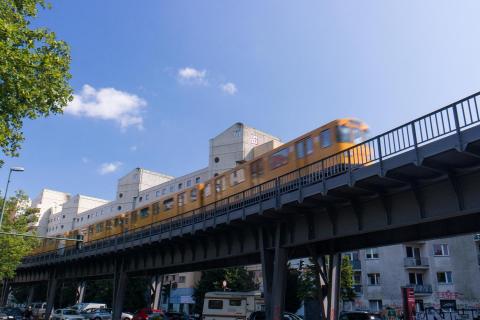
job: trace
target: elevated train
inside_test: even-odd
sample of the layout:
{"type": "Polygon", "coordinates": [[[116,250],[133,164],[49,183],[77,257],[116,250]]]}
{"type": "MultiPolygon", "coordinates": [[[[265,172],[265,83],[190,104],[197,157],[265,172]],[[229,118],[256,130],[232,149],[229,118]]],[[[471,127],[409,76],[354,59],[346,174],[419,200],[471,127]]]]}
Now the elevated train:
{"type": "MultiPolygon", "coordinates": [[[[207,206],[219,200],[225,199],[257,185],[311,164],[347,149],[365,140],[368,132],[368,127],[364,122],[349,118],[345,118],[332,121],[291,141],[280,146],[250,161],[245,162],[228,171],[218,175],[204,182],[176,193],[167,195],[147,205],[135,209],[64,234],[65,237],[74,238],[78,235],[83,235],[85,244],[91,241],[113,236],[190,212],[203,206],[207,206]]],[[[73,241],[61,241],[49,239],[45,239],[30,254],[38,254],[66,247],[76,245],[73,241]]],[[[359,159],[352,158],[340,160],[351,164],[360,163],[359,159]]],[[[368,149],[363,152],[368,154],[368,149]]]]}

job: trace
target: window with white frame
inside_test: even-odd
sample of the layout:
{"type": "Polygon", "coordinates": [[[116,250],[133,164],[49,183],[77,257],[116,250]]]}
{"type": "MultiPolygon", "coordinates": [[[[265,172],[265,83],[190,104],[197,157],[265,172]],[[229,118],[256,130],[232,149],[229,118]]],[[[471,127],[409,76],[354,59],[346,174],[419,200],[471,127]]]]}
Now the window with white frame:
{"type": "Polygon", "coordinates": [[[382,300],[369,300],[369,310],[372,312],[378,312],[382,310],[383,309],[382,300]]]}
{"type": "Polygon", "coordinates": [[[368,276],[368,284],[371,285],[379,285],[380,283],[380,274],[378,273],[370,273],[366,275],[368,276]]]}
{"type": "Polygon", "coordinates": [[[433,250],[434,256],[449,256],[449,251],[448,244],[434,244],[433,246],[433,250]]]}
{"type": "Polygon", "coordinates": [[[451,284],[453,283],[452,276],[452,272],[450,271],[445,271],[443,272],[437,272],[437,280],[438,284],[451,284]]]}
{"type": "Polygon", "coordinates": [[[365,254],[366,259],[378,259],[379,257],[378,248],[370,248],[365,250],[366,254],[366,256],[365,254]]]}

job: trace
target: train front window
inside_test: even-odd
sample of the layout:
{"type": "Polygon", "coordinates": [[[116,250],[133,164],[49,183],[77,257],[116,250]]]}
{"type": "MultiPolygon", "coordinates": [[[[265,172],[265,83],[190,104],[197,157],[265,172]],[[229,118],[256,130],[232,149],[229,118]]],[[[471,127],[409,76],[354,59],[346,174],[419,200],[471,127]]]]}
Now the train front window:
{"type": "Polygon", "coordinates": [[[346,126],[338,126],[337,129],[337,142],[352,142],[352,129],[346,126]]]}

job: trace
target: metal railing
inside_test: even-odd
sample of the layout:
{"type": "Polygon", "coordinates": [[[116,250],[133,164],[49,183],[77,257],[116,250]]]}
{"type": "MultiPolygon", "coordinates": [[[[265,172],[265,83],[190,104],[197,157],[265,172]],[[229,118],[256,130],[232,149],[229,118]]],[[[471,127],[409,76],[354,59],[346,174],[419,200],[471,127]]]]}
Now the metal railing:
{"type": "Polygon", "coordinates": [[[406,268],[413,267],[428,267],[429,265],[428,258],[423,257],[415,258],[411,257],[407,257],[405,258],[404,259],[404,265],[406,268]]]}
{"type": "MultiPolygon", "coordinates": [[[[343,174],[350,174],[364,166],[382,162],[401,153],[417,149],[424,145],[447,136],[457,134],[460,143],[460,132],[480,123],[479,101],[480,91],[454,103],[412,121],[333,155],[293,171],[201,208],[139,228],[130,230],[124,234],[87,242],[82,249],[66,248],[64,255],[71,255],[78,251],[86,252],[117,245],[166,232],[170,233],[177,229],[191,228],[193,224],[226,215],[235,210],[243,209],[249,206],[260,204],[264,201],[273,198],[278,199],[283,194],[299,190],[307,186],[325,181],[330,178],[343,174]]],[[[58,256],[57,250],[27,257],[23,260],[25,263],[45,260],[58,256]]]]}
{"type": "Polygon", "coordinates": [[[432,294],[433,292],[432,286],[430,285],[409,284],[408,284],[406,287],[410,287],[414,289],[414,293],[417,294],[432,294]]]}

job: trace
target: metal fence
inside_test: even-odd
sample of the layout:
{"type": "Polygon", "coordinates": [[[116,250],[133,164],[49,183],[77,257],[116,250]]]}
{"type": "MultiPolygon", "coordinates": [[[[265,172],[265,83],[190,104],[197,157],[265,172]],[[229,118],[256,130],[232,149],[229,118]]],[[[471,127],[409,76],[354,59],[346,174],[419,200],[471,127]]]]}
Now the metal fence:
{"type": "MultiPolygon", "coordinates": [[[[204,207],[161,221],[136,229],[129,230],[127,233],[93,241],[85,244],[82,249],[66,248],[62,255],[69,256],[79,251],[90,251],[125,243],[161,233],[170,233],[174,230],[189,227],[196,223],[212,219],[249,206],[259,204],[266,200],[273,198],[279,199],[282,194],[292,192],[313,184],[323,182],[332,177],[343,174],[350,174],[364,166],[378,163],[404,152],[415,150],[421,146],[444,137],[456,134],[461,146],[460,132],[480,123],[479,92],[470,96],[368,140],[331,156],[231,196],[204,207]]],[[[57,257],[60,253],[56,251],[49,252],[24,258],[24,263],[43,261],[57,257]]]]}

